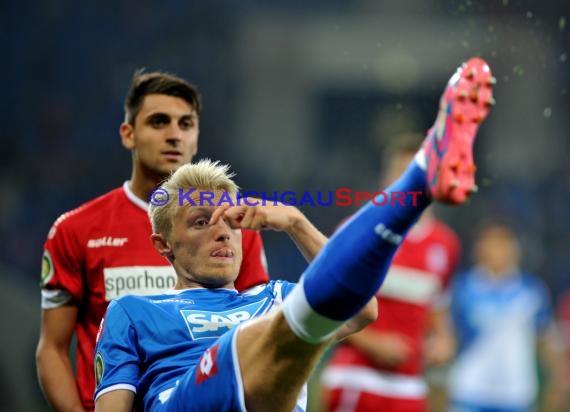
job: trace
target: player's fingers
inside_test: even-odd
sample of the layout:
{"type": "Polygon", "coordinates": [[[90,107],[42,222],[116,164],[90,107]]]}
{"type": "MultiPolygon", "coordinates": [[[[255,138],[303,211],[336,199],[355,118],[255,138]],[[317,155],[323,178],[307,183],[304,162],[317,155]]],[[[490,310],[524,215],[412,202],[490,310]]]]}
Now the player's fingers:
{"type": "Polygon", "coordinates": [[[245,206],[234,206],[227,209],[224,213],[223,217],[232,229],[236,229],[241,228],[241,223],[248,208],[245,206]]]}
{"type": "Polygon", "coordinates": [[[242,220],[241,219],[240,226],[243,228],[250,229],[251,227],[251,223],[255,215],[256,211],[256,207],[255,206],[251,206],[246,208],[245,213],[242,220]]]}
{"type": "Polygon", "coordinates": [[[226,204],[224,204],[215,209],[214,212],[211,217],[209,223],[212,224],[216,224],[218,221],[225,213],[231,206],[226,204]]]}

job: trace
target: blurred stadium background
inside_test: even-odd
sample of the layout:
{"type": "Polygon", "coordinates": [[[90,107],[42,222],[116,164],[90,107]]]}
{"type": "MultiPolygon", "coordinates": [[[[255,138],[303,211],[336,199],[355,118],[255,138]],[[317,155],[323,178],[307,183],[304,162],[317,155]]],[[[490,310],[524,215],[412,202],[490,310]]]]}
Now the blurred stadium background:
{"type": "MultiPolygon", "coordinates": [[[[487,217],[504,217],[516,227],[523,240],[526,267],[540,274],[552,288],[555,296],[570,285],[569,223],[570,175],[567,171],[570,123],[570,5],[569,1],[493,0],[372,1],[368,0],[179,1],[20,1],[10,0],[0,3],[0,29],[5,47],[0,71],[3,81],[0,181],[0,269],[4,287],[0,291],[2,305],[0,377],[0,411],[45,411],[35,379],[33,354],[39,325],[39,283],[42,245],[49,228],[59,214],[121,184],[130,174],[130,155],[121,147],[117,128],[122,120],[122,101],[133,71],[140,68],[173,72],[191,80],[202,90],[205,108],[201,122],[199,157],[211,157],[232,164],[243,189],[261,191],[326,191],[345,186],[359,191],[376,189],[384,142],[400,132],[427,129],[433,120],[441,91],[456,66],[469,56],[480,55],[488,60],[499,82],[496,88],[497,106],[483,127],[477,147],[478,175],[481,191],[469,206],[459,209],[440,208],[438,213],[456,228],[468,251],[474,226],[487,217]]],[[[286,235],[264,233],[271,275],[296,280],[305,264],[286,235]]],[[[327,234],[355,208],[305,206],[303,210],[327,234]]]]}

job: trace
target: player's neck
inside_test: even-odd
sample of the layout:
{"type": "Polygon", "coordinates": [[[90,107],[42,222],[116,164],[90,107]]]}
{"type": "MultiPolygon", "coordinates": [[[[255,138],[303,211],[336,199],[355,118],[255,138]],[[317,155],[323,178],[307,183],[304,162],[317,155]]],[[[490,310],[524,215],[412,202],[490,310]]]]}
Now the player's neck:
{"type": "Polygon", "coordinates": [[[509,279],[516,276],[520,273],[518,266],[515,264],[494,264],[490,262],[480,262],[478,265],[487,278],[496,281],[500,281],[505,279],[509,279]]]}
{"type": "Polygon", "coordinates": [[[507,279],[515,276],[519,273],[519,269],[516,265],[508,264],[495,265],[491,264],[482,264],[486,272],[488,277],[496,280],[507,279]]]}
{"type": "Polygon", "coordinates": [[[184,278],[179,276],[177,280],[176,284],[174,288],[175,290],[188,289],[196,288],[215,289],[225,289],[236,290],[233,282],[220,286],[213,287],[210,285],[203,284],[197,281],[192,280],[184,278]]]}
{"type": "Polygon", "coordinates": [[[160,184],[167,176],[146,173],[140,169],[134,167],[129,184],[131,190],[134,195],[144,201],[148,203],[148,194],[159,186],[160,184]]]}

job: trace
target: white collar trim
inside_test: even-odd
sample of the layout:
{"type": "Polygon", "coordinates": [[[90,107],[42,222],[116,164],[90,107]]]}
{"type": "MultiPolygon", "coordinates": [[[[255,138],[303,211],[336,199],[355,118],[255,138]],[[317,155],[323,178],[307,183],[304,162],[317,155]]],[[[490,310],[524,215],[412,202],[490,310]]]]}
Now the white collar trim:
{"type": "Polygon", "coordinates": [[[130,187],[130,180],[129,182],[128,180],[124,182],[123,187],[125,194],[129,200],[137,206],[139,207],[146,212],[148,211],[148,206],[150,205],[146,202],[137,197],[132,191],[130,187]]]}
{"type": "Polygon", "coordinates": [[[239,293],[236,289],[224,288],[212,288],[198,287],[194,287],[192,288],[174,289],[170,289],[164,292],[164,294],[171,294],[175,295],[191,290],[214,290],[212,291],[219,290],[223,290],[233,292],[237,294],[239,294],[239,293]]]}

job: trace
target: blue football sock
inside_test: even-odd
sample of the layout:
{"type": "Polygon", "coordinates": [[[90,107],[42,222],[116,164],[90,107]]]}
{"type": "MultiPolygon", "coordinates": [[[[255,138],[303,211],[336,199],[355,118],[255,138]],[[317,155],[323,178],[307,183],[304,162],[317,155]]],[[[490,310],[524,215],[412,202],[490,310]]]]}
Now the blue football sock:
{"type": "Polygon", "coordinates": [[[297,335],[303,339],[312,342],[319,342],[330,335],[336,328],[359,312],[377,292],[385,277],[393,256],[408,230],[417,220],[431,201],[426,192],[426,173],[414,160],[403,175],[377,198],[363,207],[334,234],[321,252],[304,273],[301,282],[292,293],[290,301],[285,303],[284,312],[289,324],[297,335]]]}

